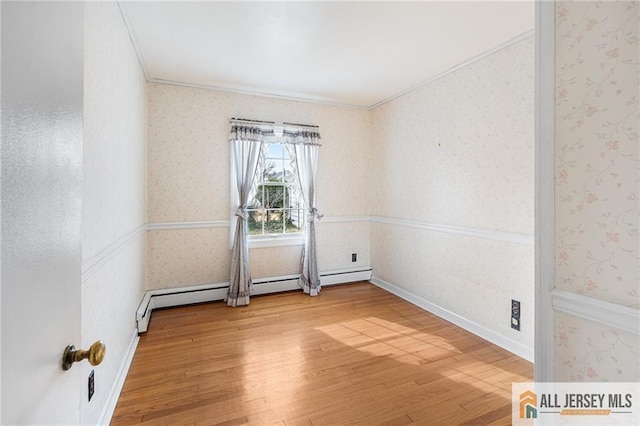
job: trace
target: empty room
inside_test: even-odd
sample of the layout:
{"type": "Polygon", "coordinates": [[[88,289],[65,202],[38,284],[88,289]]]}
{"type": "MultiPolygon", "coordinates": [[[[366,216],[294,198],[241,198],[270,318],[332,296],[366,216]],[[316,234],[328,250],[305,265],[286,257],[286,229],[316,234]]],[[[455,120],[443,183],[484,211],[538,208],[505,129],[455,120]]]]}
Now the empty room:
{"type": "Polygon", "coordinates": [[[1,424],[246,424],[315,425],[568,423],[587,419],[593,424],[640,423],[639,130],[640,3],[628,1],[216,2],[119,1],[63,2],[1,1],[1,128],[1,424]]]}

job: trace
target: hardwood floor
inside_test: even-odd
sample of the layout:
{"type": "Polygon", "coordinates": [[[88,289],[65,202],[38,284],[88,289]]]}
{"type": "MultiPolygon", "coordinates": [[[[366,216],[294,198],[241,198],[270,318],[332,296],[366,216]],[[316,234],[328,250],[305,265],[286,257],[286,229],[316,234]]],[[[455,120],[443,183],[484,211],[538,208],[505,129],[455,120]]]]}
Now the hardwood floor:
{"type": "Polygon", "coordinates": [[[112,420],[112,425],[147,424],[257,425],[402,424],[511,424],[511,382],[532,381],[533,365],[367,282],[352,284],[323,288],[319,296],[312,298],[299,292],[253,297],[249,307],[229,308],[221,302],[154,311],[148,332],[142,336],[112,420]]]}

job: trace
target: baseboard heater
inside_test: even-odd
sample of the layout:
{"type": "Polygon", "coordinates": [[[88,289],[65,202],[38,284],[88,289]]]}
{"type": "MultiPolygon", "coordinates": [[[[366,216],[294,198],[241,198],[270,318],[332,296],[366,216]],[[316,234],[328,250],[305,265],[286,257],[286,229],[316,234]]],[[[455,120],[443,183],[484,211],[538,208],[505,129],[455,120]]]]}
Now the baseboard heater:
{"type": "MultiPolygon", "coordinates": [[[[214,301],[223,300],[228,291],[229,283],[204,284],[186,287],[152,290],[146,292],[136,313],[137,328],[139,334],[146,332],[152,313],[154,309],[214,301]]],[[[284,291],[299,290],[298,281],[299,275],[289,275],[276,277],[258,278],[253,280],[254,288],[253,295],[270,294],[284,291]]],[[[372,279],[372,268],[349,269],[324,272],[320,274],[322,286],[327,286],[372,279]]]]}

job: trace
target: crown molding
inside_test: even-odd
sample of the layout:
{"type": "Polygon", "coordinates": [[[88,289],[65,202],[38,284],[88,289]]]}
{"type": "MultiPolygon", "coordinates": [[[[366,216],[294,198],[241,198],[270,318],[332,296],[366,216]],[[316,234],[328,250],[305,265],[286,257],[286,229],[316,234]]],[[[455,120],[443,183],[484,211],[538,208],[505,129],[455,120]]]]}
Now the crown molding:
{"type": "Polygon", "coordinates": [[[403,91],[399,92],[368,107],[368,110],[373,110],[402,96],[417,90],[426,85],[485,58],[499,51],[530,37],[533,37],[535,30],[530,30],[505,42],[500,45],[493,48],[451,67],[445,71],[419,83],[403,91]]]}
{"type": "Polygon", "coordinates": [[[143,73],[147,82],[150,81],[150,76],[145,62],[142,54],[138,46],[137,40],[129,19],[125,9],[122,5],[122,0],[116,0],[116,4],[119,10],[125,26],[129,35],[130,40],[132,44],[137,58],[143,73]]]}
{"type": "Polygon", "coordinates": [[[194,88],[241,95],[256,96],[288,101],[308,103],[324,105],[329,106],[363,110],[370,110],[369,106],[331,101],[312,97],[294,96],[272,93],[268,91],[235,88],[204,84],[190,83],[178,81],[155,78],[150,78],[147,82],[152,83],[170,85],[190,88],[194,88]]]}

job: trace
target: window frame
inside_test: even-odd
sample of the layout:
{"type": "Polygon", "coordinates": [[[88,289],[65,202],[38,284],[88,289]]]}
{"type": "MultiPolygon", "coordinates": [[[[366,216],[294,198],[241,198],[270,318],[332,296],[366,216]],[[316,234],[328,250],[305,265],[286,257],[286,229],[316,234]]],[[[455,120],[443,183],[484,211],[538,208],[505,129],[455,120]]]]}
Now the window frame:
{"type": "MultiPolygon", "coordinates": [[[[293,233],[285,233],[253,235],[248,234],[247,238],[249,248],[260,248],[288,246],[304,245],[305,239],[305,231],[303,226],[301,231],[293,233]]],[[[233,157],[233,150],[230,150],[230,219],[229,234],[230,248],[232,248],[235,236],[235,231],[237,224],[237,217],[235,214],[235,208],[239,203],[236,185],[236,172],[235,163],[233,157]]],[[[302,211],[303,209],[303,222],[306,227],[306,208],[303,201],[302,211]]],[[[285,143],[278,142],[274,142],[283,145],[283,149],[288,149],[285,143]]],[[[266,145],[271,145],[269,143],[262,142],[266,145]]]]}

